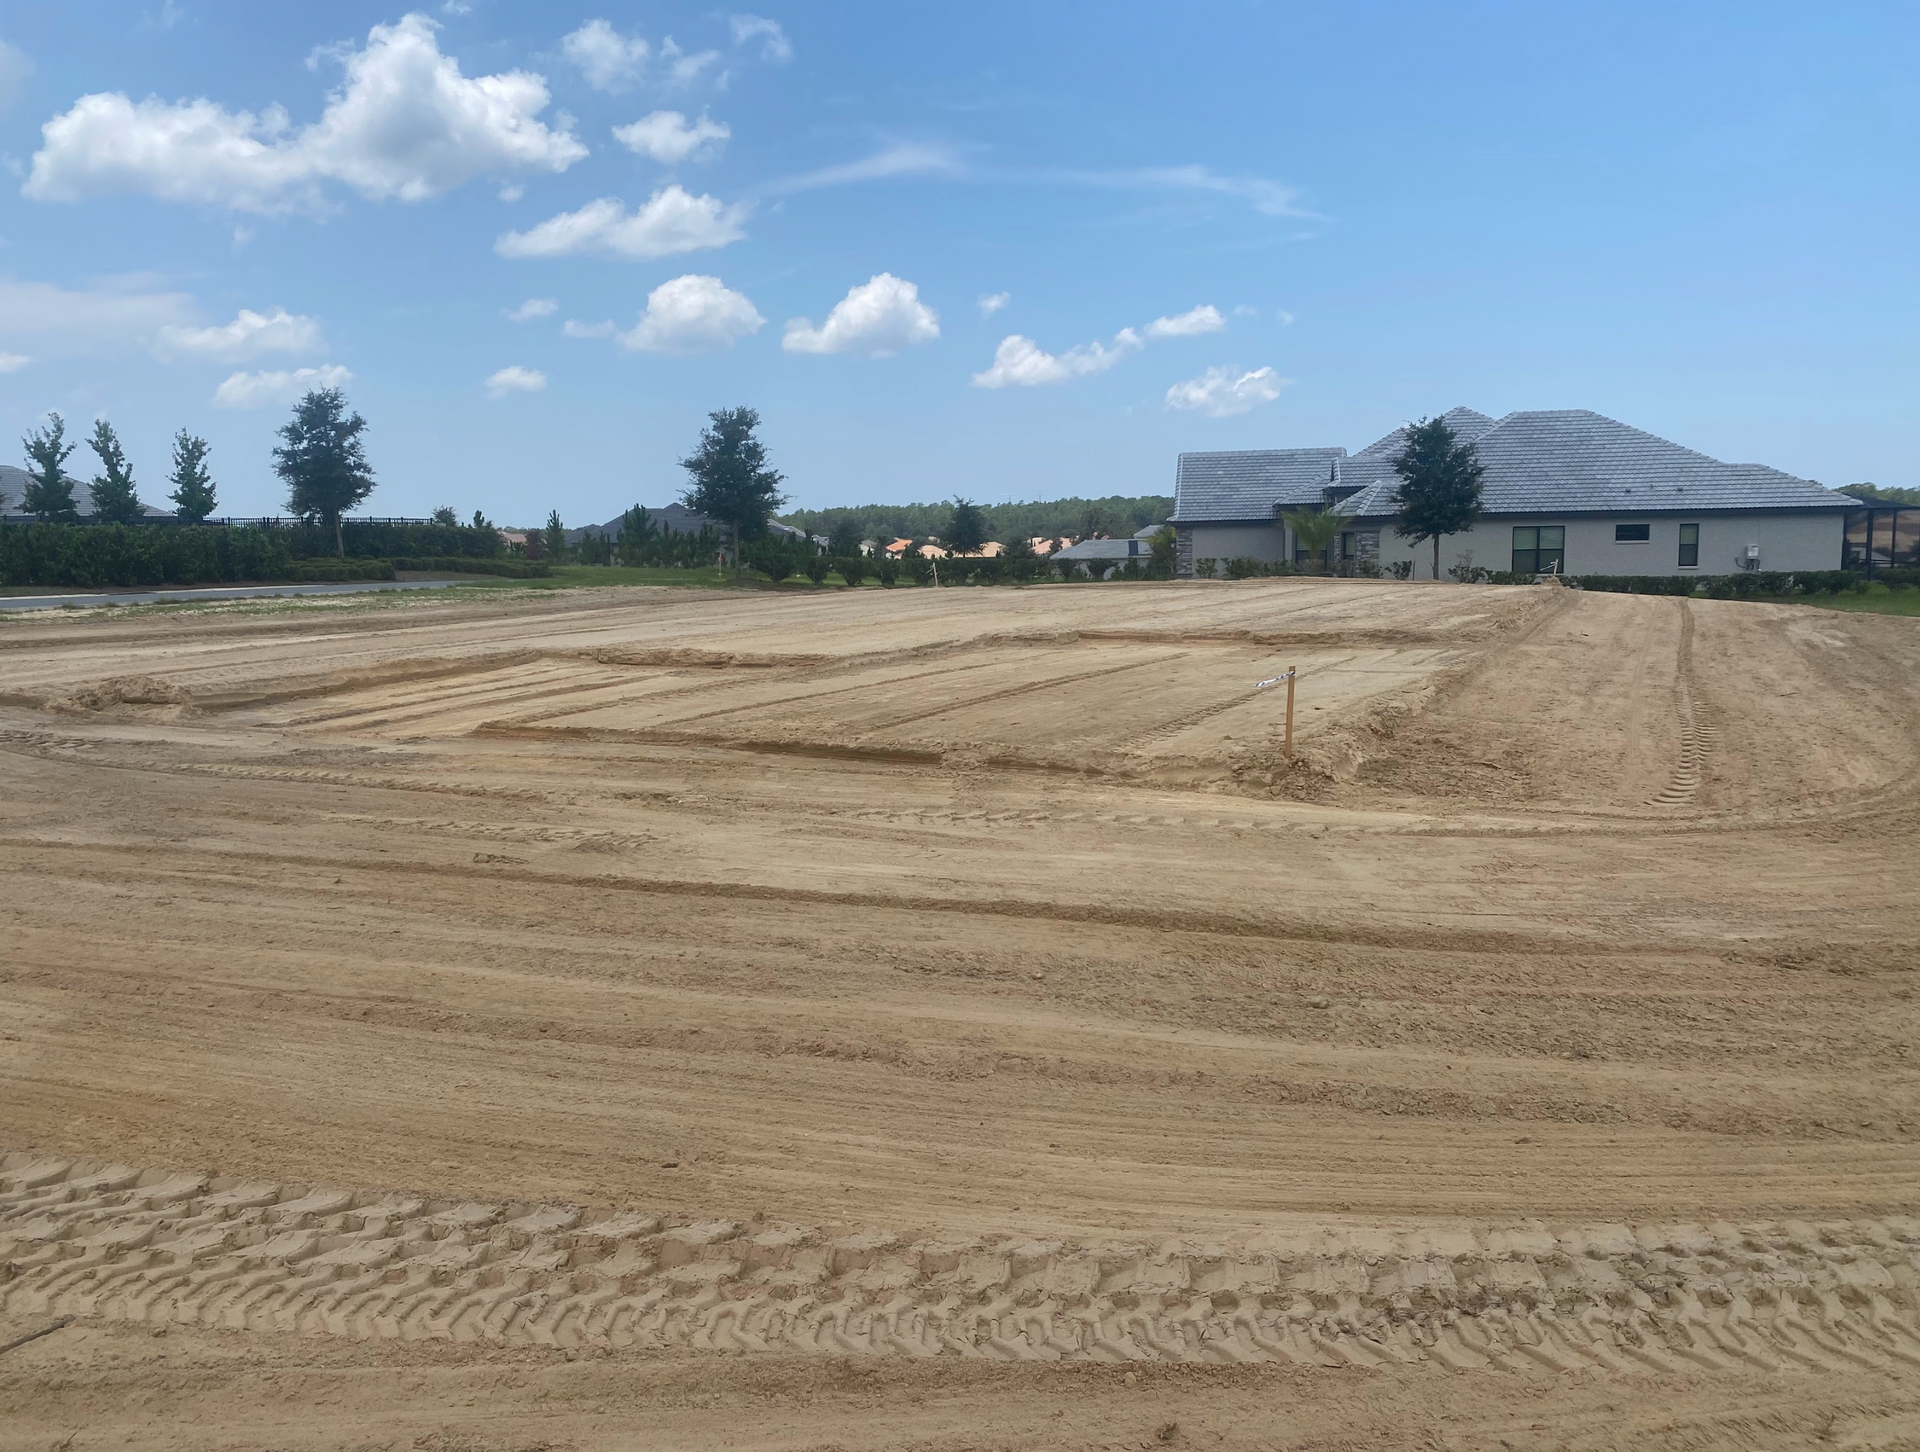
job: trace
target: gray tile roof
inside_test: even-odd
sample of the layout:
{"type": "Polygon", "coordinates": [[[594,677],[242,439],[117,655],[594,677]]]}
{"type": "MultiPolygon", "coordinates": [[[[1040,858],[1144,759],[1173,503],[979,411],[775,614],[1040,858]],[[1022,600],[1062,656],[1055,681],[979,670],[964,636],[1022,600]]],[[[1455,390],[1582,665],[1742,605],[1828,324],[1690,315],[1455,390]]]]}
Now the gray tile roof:
{"type": "MultiPolygon", "coordinates": [[[[1461,437],[1470,432],[1484,466],[1483,508],[1486,513],[1529,515],[1858,508],[1858,503],[1817,483],[1757,464],[1727,464],[1585,409],[1514,412],[1495,422],[1468,409],[1455,409],[1445,416],[1461,437]]],[[[1311,469],[1305,462],[1287,469],[1256,466],[1245,461],[1321,459],[1330,462],[1335,477],[1318,482],[1360,491],[1341,502],[1341,512],[1368,519],[1392,516],[1399,481],[1389,462],[1403,432],[1398,430],[1352,457],[1332,449],[1181,455],[1177,480],[1176,523],[1268,519],[1276,508],[1319,501],[1319,489],[1303,490],[1311,469]]]]}
{"type": "Polygon", "coordinates": [[[1318,503],[1334,475],[1334,466],[1346,453],[1341,447],[1302,449],[1180,454],[1177,469],[1175,524],[1242,522],[1272,522],[1276,508],[1318,503]]]}
{"type": "Polygon", "coordinates": [[[1061,549],[1047,557],[1051,560],[1122,560],[1133,558],[1144,560],[1151,558],[1151,546],[1147,541],[1136,536],[1122,539],[1089,539],[1061,549]]]}
{"type": "MultiPolygon", "coordinates": [[[[25,514],[23,504],[24,492],[31,478],[27,471],[16,466],[0,465],[0,516],[17,519],[33,517],[25,514]]],[[[73,495],[76,512],[82,516],[90,515],[92,511],[90,483],[76,478],[73,482],[73,495]]],[[[167,516],[172,512],[143,503],[144,512],[150,516],[167,516]]]]}
{"type": "MultiPolygon", "coordinates": [[[[1448,411],[1443,417],[1458,439],[1474,442],[1497,424],[1495,420],[1470,408],[1459,406],[1448,411]]],[[[1404,425],[1359,451],[1356,457],[1386,459],[1398,452],[1407,430],[1404,425]]]]}

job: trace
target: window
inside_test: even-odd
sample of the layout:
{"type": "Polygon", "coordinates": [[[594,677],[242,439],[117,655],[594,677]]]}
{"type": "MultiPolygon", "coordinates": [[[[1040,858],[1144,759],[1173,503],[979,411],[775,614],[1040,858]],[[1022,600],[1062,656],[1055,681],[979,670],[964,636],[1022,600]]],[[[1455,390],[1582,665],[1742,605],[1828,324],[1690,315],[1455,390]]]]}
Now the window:
{"type": "Polygon", "coordinates": [[[1617,543],[1634,542],[1648,542],[1650,538],[1650,524],[1646,522],[1638,523],[1621,523],[1615,525],[1614,538],[1617,543]]]}
{"type": "Polygon", "coordinates": [[[1563,526],[1523,526],[1513,528],[1512,572],[1516,574],[1564,573],[1564,542],[1565,530],[1563,526]]]}
{"type": "Polygon", "coordinates": [[[1682,568],[1697,568],[1699,561],[1699,533],[1700,527],[1698,523],[1684,523],[1679,526],[1678,566],[1682,568]]]}

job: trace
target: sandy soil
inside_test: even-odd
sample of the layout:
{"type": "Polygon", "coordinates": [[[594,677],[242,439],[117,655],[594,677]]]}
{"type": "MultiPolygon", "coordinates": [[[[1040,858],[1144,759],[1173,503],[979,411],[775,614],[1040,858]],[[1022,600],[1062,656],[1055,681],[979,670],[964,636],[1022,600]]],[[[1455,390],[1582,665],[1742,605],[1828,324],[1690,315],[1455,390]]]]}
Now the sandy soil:
{"type": "Polygon", "coordinates": [[[72,1315],[72,1325],[0,1356],[0,1445],[561,1447],[674,1446],[1920,1446],[1920,1094],[1915,1073],[1920,630],[1911,620],[1541,589],[1276,581],[744,596],[644,590],[4,620],[0,638],[0,1343],[72,1315]],[[1253,684],[1297,666],[1296,756],[1281,751],[1278,696],[1253,684]]]}

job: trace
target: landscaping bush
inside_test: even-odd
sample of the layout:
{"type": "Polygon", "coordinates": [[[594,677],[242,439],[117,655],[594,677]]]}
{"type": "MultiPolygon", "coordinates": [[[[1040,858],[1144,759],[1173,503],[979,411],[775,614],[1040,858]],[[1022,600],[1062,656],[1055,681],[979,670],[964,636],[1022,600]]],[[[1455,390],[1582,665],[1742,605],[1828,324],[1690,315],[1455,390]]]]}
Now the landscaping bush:
{"type": "MultiPolygon", "coordinates": [[[[488,558],[506,554],[504,538],[495,529],[443,524],[391,524],[343,519],[340,533],[347,556],[356,558],[433,557],[454,556],[488,558]]],[[[288,554],[295,559],[337,555],[333,532],[320,525],[294,525],[275,528],[272,532],[284,538],[288,554]]]]}
{"type": "Polygon", "coordinates": [[[1391,578],[1400,581],[1407,581],[1411,579],[1413,567],[1413,563],[1410,559],[1390,562],[1386,567],[1387,571],[1391,578]]]}
{"type": "Polygon", "coordinates": [[[765,574],[777,584],[795,573],[799,562],[793,550],[783,543],[767,540],[746,546],[742,551],[742,561],[747,567],[765,574]]]}
{"type": "Polygon", "coordinates": [[[802,562],[802,569],[811,583],[817,586],[824,584],[828,574],[832,571],[834,562],[824,555],[815,554],[802,562]]]}
{"type": "Polygon", "coordinates": [[[219,526],[162,526],[33,524],[0,525],[0,584],[76,587],[180,585],[290,580],[292,565],[281,531],[219,526]]]}
{"type": "Polygon", "coordinates": [[[892,588],[898,581],[901,574],[901,565],[899,560],[890,555],[883,555],[875,563],[875,573],[881,585],[886,588],[892,588]]]}
{"type": "Polygon", "coordinates": [[[849,587],[858,587],[869,574],[869,561],[861,556],[851,556],[833,561],[834,568],[849,587]]]}
{"type": "Polygon", "coordinates": [[[1206,579],[1216,578],[1220,562],[1214,558],[1206,558],[1194,561],[1194,570],[1196,577],[1206,579]]]}
{"type": "Polygon", "coordinates": [[[388,560],[340,558],[329,560],[293,561],[288,578],[296,582],[348,582],[368,580],[393,580],[396,576],[394,563],[388,560]]]}
{"type": "Polygon", "coordinates": [[[488,558],[455,556],[417,557],[402,556],[391,559],[394,570],[478,574],[518,579],[549,577],[553,574],[551,565],[544,561],[526,561],[508,557],[488,558]]]}

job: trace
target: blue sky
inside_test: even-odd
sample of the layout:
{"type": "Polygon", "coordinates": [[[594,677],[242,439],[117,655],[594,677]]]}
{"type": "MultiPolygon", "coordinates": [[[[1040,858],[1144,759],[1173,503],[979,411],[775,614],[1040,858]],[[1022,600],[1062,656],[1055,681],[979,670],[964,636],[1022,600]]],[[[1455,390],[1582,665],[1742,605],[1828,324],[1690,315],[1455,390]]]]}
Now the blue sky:
{"type": "Polygon", "coordinates": [[[338,378],[369,421],[378,513],[420,513],[441,502],[523,523],[556,508],[576,524],[671,498],[707,410],[751,403],[796,504],[1168,492],[1180,450],[1365,444],[1407,418],[1447,409],[1592,408],[1710,453],[1836,483],[1920,484],[1920,305],[1917,300],[1920,9],[1910,4],[819,4],[738,12],[675,4],[262,5],[231,0],[0,5],[0,423],[17,436],[49,409],[119,427],[147,498],[158,501],[169,438],[181,426],[208,436],[224,511],[272,512],[281,502],[267,456],[292,391],[338,378]]]}

